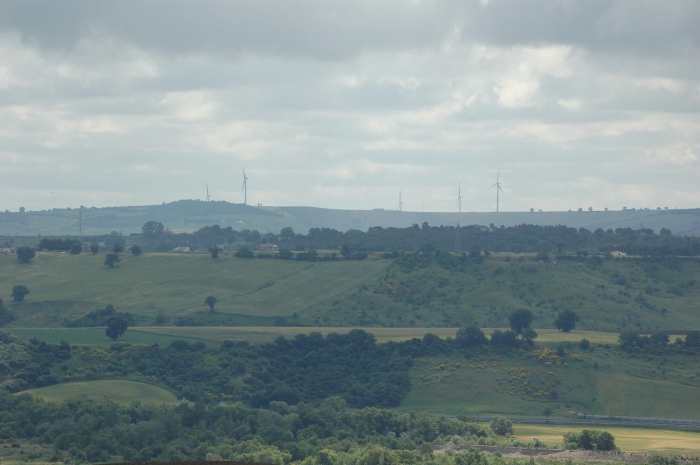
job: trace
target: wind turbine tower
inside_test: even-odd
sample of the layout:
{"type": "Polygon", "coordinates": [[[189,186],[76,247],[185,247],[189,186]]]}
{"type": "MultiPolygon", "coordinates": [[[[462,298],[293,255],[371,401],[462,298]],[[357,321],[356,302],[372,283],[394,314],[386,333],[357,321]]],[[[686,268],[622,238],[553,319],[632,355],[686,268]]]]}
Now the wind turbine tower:
{"type": "Polygon", "coordinates": [[[241,194],[242,192],[244,195],[244,205],[247,205],[247,180],[250,179],[246,176],[245,171],[243,168],[243,182],[241,194]]]}
{"type": "Polygon", "coordinates": [[[461,182],[459,185],[457,201],[458,207],[458,212],[461,213],[462,211],[462,203],[461,186],[461,182]]]}
{"type": "Polygon", "coordinates": [[[499,181],[500,175],[500,168],[498,171],[497,178],[497,182],[493,185],[490,187],[496,187],[497,197],[497,207],[496,212],[499,212],[499,205],[500,199],[499,194],[503,192],[499,181]]]}
{"type": "Polygon", "coordinates": [[[210,193],[209,195],[208,182],[206,185],[206,200],[207,202],[210,201],[211,197],[210,193]]]}
{"type": "Polygon", "coordinates": [[[402,198],[401,191],[400,189],[399,196],[398,211],[402,211],[402,207],[403,203],[402,198]]]}

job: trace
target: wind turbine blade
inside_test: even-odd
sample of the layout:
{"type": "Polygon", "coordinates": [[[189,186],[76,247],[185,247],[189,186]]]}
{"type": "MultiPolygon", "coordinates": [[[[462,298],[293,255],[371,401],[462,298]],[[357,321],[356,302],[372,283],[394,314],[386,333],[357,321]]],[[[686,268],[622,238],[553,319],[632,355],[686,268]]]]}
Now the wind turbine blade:
{"type": "Polygon", "coordinates": [[[498,185],[498,189],[503,193],[503,190],[500,185],[498,185]]]}

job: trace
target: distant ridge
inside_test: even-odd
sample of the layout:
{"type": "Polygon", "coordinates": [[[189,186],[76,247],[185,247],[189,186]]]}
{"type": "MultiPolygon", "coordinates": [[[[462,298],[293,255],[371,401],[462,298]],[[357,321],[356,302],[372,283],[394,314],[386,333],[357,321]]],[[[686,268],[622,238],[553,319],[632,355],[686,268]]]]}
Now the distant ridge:
{"type": "MultiPolygon", "coordinates": [[[[90,208],[83,209],[83,234],[88,235],[108,234],[113,231],[127,234],[140,232],[143,224],[149,220],[160,221],[173,232],[192,232],[204,226],[217,224],[239,230],[256,229],[262,232],[278,232],[285,227],[291,227],[297,232],[305,233],[311,228],[329,228],[344,231],[351,229],[367,230],[371,227],[405,227],[426,222],[432,226],[449,225],[477,225],[512,226],[521,224],[558,225],[594,230],[598,228],[650,228],[657,232],[664,227],[679,235],[700,235],[700,209],[600,211],[544,212],[415,212],[378,209],[372,210],[345,210],[298,206],[294,207],[257,207],[220,201],[181,200],[161,205],[90,208]]],[[[0,235],[78,235],[79,209],[54,209],[45,211],[18,213],[0,213],[0,235]]]]}

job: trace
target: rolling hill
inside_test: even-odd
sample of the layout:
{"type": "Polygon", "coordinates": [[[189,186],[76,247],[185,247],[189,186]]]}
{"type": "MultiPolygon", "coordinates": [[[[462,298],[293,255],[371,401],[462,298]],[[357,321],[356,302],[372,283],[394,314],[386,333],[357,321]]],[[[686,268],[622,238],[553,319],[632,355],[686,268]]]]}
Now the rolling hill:
{"type": "Polygon", "coordinates": [[[9,304],[12,286],[23,283],[32,291],[24,302],[9,305],[15,317],[12,327],[54,327],[111,303],[119,311],[132,313],[139,325],[153,325],[157,315],[168,324],[215,326],[359,326],[400,327],[458,327],[472,322],[484,327],[507,327],[507,316],[514,308],[531,308],[537,328],[552,328],[557,313],[568,308],[580,315],[579,329],[598,330],[637,329],[696,329],[700,318],[700,262],[693,259],[564,260],[557,263],[540,263],[530,255],[494,255],[476,260],[443,253],[440,257],[409,256],[395,260],[380,259],[375,256],[363,261],[310,262],[235,258],[226,254],[213,261],[208,254],[145,254],[140,256],[122,255],[122,262],[112,269],[105,267],[103,255],[40,253],[30,264],[20,264],[13,255],[0,256],[0,296],[9,304]],[[214,312],[210,312],[203,300],[210,294],[219,298],[214,312]]]}
{"type": "MultiPolygon", "coordinates": [[[[600,211],[566,212],[500,212],[401,212],[381,209],[369,210],[342,210],[307,207],[255,207],[222,201],[212,202],[182,200],[162,205],[89,208],[83,209],[83,235],[99,235],[119,231],[125,234],[140,232],[143,224],[151,220],[161,222],[174,232],[193,232],[204,226],[216,224],[240,230],[246,229],[277,233],[286,226],[303,233],[314,227],[325,227],[343,231],[351,229],[366,230],[371,227],[405,227],[426,222],[432,225],[481,225],[512,226],[521,224],[560,225],[586,229],[629,227],[636,229],[643,225],[658,232],[662,228],[668,228],[676,234],[687,235],[700,235],[700,209],[600,211]]],[[[77,236],[79,226],[79,209],[53,209],[46,211],[33,211],[22,213],[0,213],[0,236],[68,235],[77,236]]]]}

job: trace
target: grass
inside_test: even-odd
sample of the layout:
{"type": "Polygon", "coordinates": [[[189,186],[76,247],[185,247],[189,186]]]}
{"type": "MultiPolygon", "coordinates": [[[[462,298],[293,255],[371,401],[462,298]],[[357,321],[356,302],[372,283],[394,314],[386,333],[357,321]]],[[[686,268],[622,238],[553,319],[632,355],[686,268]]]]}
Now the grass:
{"type": "Polygon", "coordinates": [[[545,407],[553,408],[555,417],[574,417],[576,412],[607,415],[691,419],[700,418],[700,404],[691,400],[700,398],[700,382],[696,376],[698,369],[696,357],[691,355],[647,356],[643,359],[631,357],[618,349],[601,346],[585,352],[572,346],[561,365],[554,363],[546,364],[554,358],[537,359],[534,355],[515,352],[510,354],[482,354],[471,358],[457,357],[428,357],[417,362],[410,373],[413,387],[401,406],[402,410],[426,410],[441,414],[505,414],[515,416],[541,416],[545,407]],[[582,356],[580,361],[572,359],[571,355],[582,356]]]}
{"type": "Polygon", "coordinates": [[[22,266],[13,256],[0,256],[0,295],[9,297],[12,286],[21,283],[27,285],[31,291],[25,302],[11,306],[17,317],[16,326],[58,326],[66,318],[72,319],[112,302],[118,311],[128,311],[140,317],[142,321],[152,321],[160,311],[170,318],[183,316],[205,310],[204,298],[214,294],[219,299],[216,308],[219,313],[240,315],[246,318],[302,315],[302,321],[310,311],[329,308],[332,302],[361,286],[366,280],[371,280],[388,265],[388,261],[317,263],[286,261],[236,259],[222,255],[217,261],[204,254],[146,254],[135,257],[124,253],[121,263],[111,270],[103,265],[104,256],[85,254],[74,256],[67,254],[39,253],[31,263],[22,266]]]}
{"type": "Polygon", "coordinates": [[[115,341],[105,336],[105,328],[56,328],[52,329],[42,328],[10,328],[7,331],[16,336],[21,340],[26,341],[33,337],[48,343],[55,344],[64,340],[72,344],[80,344],[102,346],[109,346],[117,342],[124,342],[132,344],[144,344],[148,345],[157,344],[166,346],[174,339],[185,339],[192,343],[199,342],[210,344],[214,343],[207,339],[202,339],[195,337],[188,337],[185,333],[175,336],[144,331],[132,328],[128,330],[123,337],[115,341]]]}
{"type": "MultiPolygon", "coordinates": [[[[139,325],[153,325],[157,314],[172,322],[179,317],[195,317],[207,325],[244,326],[321,326],[334,327],[365,326],[392,328],[452,328],[474,323],[484,327],[507,327],[507,316],[515,308],[530,308],[535,316],[535,327],[551,328],[558,312],[568,308],[580,315],[580,330],[653,329],[695,329],[700,321],[700,284],[687,278],[700,275],[700,262],[689,260],[649,263],[638,260],[609,261],[599,264],[566,261],[556,265],[516,259],[508,262],[501,254],[478,263],[472,259],[459,269],[449,270],[432,263],[427,266],[406,267],[400,262],[376,259],[313,263],[293,261],[238,259],[226,254],[214,261],[206,254],[145,254],[135,257],[127,253],[113,270],[105,267],[103,255],[39,253],[31,263],[22,266],[12,255],[0,256],[0,294],[9,304],[12,285],[25,284],[31,291],[25,302],[12,304],[16,327],[54,327],[110,303],[119,311],[132,312],[139,325]],[[217,296],[216,313],[210,313],[203,301],[208,294],[217,296]]],[[[565,335],[543,332],[541,337],[560,341],[565,335]]],[[[613,343],[615,335],[609,334],[592,343],[613,343]]],[[[565,337],[575,340],[580,335],[573,333],[565,337]]]]}
{"type": "Polygon", "coordinates": [[[126,404],[136,401],[147,403],[164,403],[177,401],[174,394],[164,389],[144,383],[124,380],[97,380],[59,384],[21,392],[42,398],[47,401],[58,403],[75,396],[84,396],[96,398],[105,397],[117,403],[126,404]]]}
{"type": "MultiPolygon", "coordinates": [[[[598,427],[592,426],[588,429],[602,429],[611,433],[615,438],[615,442],[620,449],[625,452],[654,453],[663,453],[683,455],[700,455],[700,433],[694,432],[639,428],[611,427],[598,427]]],[[[536,438],[548,444],[561,444],[565,433],[571,431],[579,431],[585,428],[570,426],[548,425],[533,425],[515,424],[514,431],[517,436],[525,440],[532,440],[536,438]]]]}

